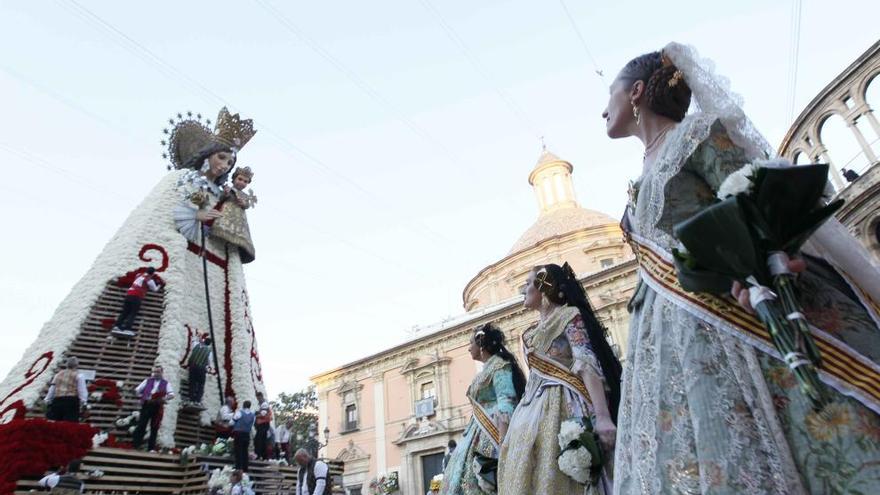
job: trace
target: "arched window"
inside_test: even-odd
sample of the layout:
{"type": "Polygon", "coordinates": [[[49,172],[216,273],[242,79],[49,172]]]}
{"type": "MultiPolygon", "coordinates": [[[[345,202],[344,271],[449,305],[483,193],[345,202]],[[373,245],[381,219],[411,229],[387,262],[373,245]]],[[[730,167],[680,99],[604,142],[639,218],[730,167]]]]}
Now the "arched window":
{"type": "MultiPolygon", "coordinates": [[[[866,164],[864,153],[855,136],[842,117],[837,114],[832,114],[820,123],[818,131],[819,137],[826,149],[835,170],[838,174],[843,174],[842,169],[862,170],[866,164]]],[[[823,161],[820,156],[819,161],[823,161]]]]}

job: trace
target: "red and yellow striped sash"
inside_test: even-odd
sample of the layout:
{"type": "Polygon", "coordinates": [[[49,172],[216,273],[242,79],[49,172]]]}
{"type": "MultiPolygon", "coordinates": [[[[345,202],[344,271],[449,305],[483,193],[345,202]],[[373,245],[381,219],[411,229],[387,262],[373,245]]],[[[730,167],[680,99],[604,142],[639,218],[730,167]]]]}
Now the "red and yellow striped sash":
{"type": "MultiPolygon", "coordinates": [[[[751,343],[760,343],[756,347],[765,350],[775,349],[769,332],[756,316],[748,312],[728,296],[722,297],[704,293],[691,293],[684,290],[677,279],[675,267],[669,255],[665,255],[661,250],[647,245],[631,235],[629,239],[641,268],[653,286],[670,295],[688,310],[717,319],[726,324],[722,330],[731,330],[739,337],[751,343]]],[[[813,332],[814,339],[822,354],[822,363],[819,370],[825,381],[845,394],[854,397],[875,411],[880,412],[880,370],[877,365],[825,332],[813,332]]]]}
{"type": "Polygon", "coordinates": [[[482,406],[476,401],[469,397],[472,407],[475,420],[481,428],[484,433],[486,433],[497,449],[500,445],[502,440],[501,435],[497,427],[482,406]]]}
{"type": "Polygon", "coordinates": [[[588,404],[592,403],[589,393],[581,378],[573,373],[569,370],[550,360],[545,358],[534,352],[527,352],[527,361],[530,369],[547,378],[558,382],[574,391],[588,404]]]}

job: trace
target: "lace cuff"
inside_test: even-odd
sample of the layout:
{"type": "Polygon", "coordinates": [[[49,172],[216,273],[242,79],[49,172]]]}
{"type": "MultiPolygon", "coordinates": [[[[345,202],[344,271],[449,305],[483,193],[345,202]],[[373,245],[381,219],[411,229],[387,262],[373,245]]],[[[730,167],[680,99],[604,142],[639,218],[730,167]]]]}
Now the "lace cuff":
{"type": "Polygon", "coordinates": [[[199,233],[200,222],[196,218],[197,209],[193,207],[183,204],[178,204],[173,211],[173,218],[176,226],[179,232],[190,241],[196,243],[200,242],[199,233]]]}

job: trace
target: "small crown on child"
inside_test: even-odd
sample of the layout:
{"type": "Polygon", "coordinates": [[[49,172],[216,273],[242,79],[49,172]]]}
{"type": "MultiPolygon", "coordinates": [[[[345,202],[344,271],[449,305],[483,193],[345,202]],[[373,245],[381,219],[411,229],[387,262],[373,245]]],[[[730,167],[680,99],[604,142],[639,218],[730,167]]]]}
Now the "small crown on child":
{"type": "Polygon", "coordinates": [[[249,181],[253,180],[254,173],[250,167],[246,166],[242,167],[237,167],[233,173],[233,179],[240,175],[246,177],[249,181]]]}

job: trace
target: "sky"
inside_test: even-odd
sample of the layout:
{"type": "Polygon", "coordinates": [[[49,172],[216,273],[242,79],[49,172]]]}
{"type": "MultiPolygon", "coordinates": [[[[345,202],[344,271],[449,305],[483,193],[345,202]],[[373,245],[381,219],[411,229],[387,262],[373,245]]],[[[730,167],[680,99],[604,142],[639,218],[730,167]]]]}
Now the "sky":
{"type": "Polygon", "coordinates": [[[779,143],[798,112],[833,78],[878,39],[880,6],[876,1],[679,1],[649,2],[398,0],[323,2],[252,0],[198,2],[22,1],[0,0],[0,168],[4,182],[0,210],[5,212],[0,255],[1,377],[7,374],[65,296],[139,202],[167,172],[160,142],[167,118],[187,110],[214,117],[222,105],[254,121],[258,132],[238,157],[256,173],[252,186],[260,201],[247,215],[259,257],[245,269],[263,369],[270,396],[302,389],[310,376],[399,343],[413,331],[462,312],[461,289],[480,269],[502,258],[539,213],[527,178],[545,142],[549,150],[574,164],[573,178],[580,205],[617,217],[625,204],[627,181],[641,173],[641,148],[637,140],[609,141],[601,117],[613,75],[631,58],[674,40],[695,45],[744,98],[746,111],[774,146],[779,143]],[[799,44],[792,45],[795,4],[801,4],[799,44]],[[794,93],[790,79],[794,59],[798,68],[794,93]]]}

